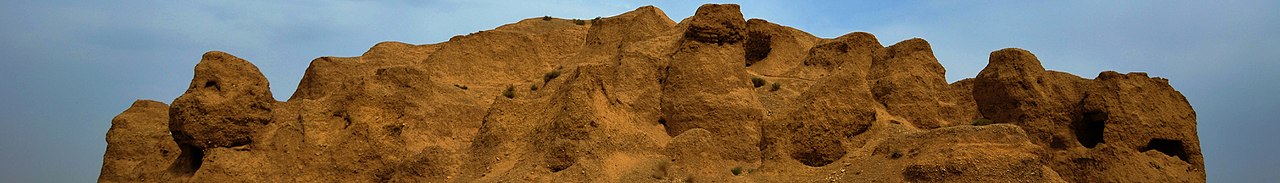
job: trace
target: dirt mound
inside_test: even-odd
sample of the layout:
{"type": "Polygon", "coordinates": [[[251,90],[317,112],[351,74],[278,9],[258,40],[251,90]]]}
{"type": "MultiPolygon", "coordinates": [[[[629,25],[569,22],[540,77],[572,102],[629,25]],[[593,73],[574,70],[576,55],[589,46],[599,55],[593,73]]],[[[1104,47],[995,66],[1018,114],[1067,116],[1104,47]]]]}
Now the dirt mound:
{"type": "Polygon", "coordinates": [[[699,7],[695,15],[677,23],[656,7],[648,6],[615,16],[584,20],[537,17],[433,44],[378,43],[359,57],[322,57],[314,60],[288,102],[274,101],[266,80],[251,63],[216,50],[203,55],[188,91],[169,105],[152,101],[139,101],[112,121],[100,182],[196,181],[200,182],[830,182],[880,180],[888,182],[1143,182],[1148,181],[1203,182],[1205,177],[1193,108],[1164,78],[1152,78],[1143,73],[1102,72],[1094,80],[1045,69],[1031,52],[1013,47],[992,52],[988,66],[977,77],[949,83],[928,42],[915,37],[886,47],[871,33],[853,32],[830,40],[760,19],[744,20],[738,6],[709,4],[699,7]]]}
{"type": "Polygon", "coordinates": [[[151,177],[164,176],[160,173],[165,172],[181,152],[178,145],[170,134],[168,127],[168,116],[169,106],[157,101],[143,100],[136,100],[133,105],[112,120],[112,128],[107,134],[107,143],[111,145],[106,150],[101,174],[99,181],[119,182],[141,181],[151,177]]]}

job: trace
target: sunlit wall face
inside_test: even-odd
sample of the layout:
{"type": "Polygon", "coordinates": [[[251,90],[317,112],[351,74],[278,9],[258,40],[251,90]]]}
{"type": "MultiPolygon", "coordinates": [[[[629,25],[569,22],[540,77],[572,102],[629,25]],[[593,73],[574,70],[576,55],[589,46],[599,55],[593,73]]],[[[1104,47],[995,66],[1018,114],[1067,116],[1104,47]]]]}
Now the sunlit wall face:
{"type": "MultiPolygon", "coordinates": [[[[311,59],[322,56],[358,56],[377,42],[392,40],[418,44],[446,41],[451,36],[485,30],[530,17],[550,16],[586,19],[619,14],[653,2],[537,1],[499,2],[447,1],[293,1],[287,2],[83,1],[18,0],[0,8],[0,111],[0,182],[87,182],[96,180],[106,144],[103,138],[113,117],[139,98],[169,102],[184,91],[201,54],[210,50],[225,51],[254,62],[270,80],[272,90],[280,101],[292,93],[311,59]]],[[[1275,111],[1280,111],[1280,76],[1280,36],[1275,35],[1280,28],[1280,2],[1258,1],[1036,2],[1010,1],[990,2],[915,2],[871,3],[849,2],[739,2],[746,18],[760,18],[829,38],[855,31],[873,32],[885,46],[917,36],[928,40],[940,62],[946,67],[948,82],[973,76],[986,65],[988,52],[1007,47],[1020,47],[1034,52],[1046,67],[1090,78],[1105,70],[1149,72],[1151,76],[1169,78],[1173,86],[1185,95],[1198,113],[1200,135],[1210,182],[1256,182],[1280,179],[1280,159],[1269,156],[1280,153],[1280,146],[1272,132],[1280,130],[1275,111]]],[[[677,21],[691,15],[702,2],[661,1],[656,5],[677,21]]]]}

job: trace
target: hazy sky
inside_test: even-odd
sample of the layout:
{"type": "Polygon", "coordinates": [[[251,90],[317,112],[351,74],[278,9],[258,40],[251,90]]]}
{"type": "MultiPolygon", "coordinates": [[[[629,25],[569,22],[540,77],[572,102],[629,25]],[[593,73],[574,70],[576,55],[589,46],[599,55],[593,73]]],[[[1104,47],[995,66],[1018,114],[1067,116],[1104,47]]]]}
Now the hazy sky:
{"type": "MultiPolygon", "coordinates": [[[[184,91],[203,51],[223,50],[255,63],[270,80],[273,93],[282,101],[291,95],[311,59],[322,56],[358,56],[379,41],[397,41],[418,44],[443,42],[452,36],[485,30],[530,17],[549,16],[586,19],[619,14],[653,2],[557,1],[553,2],[387,1],[281,1],[270,3],[255,1],[91,1],[11,0],[0,8],[0,125],[0,182],[92,182],[98,177],[110,120],[138,98],[170,102],[184,91]]],[[[988,52],[1007,47],[1020,47],[1034,52],[1048,69],[1065,71],[1091,79],[1103,70],[1150,72],[1151,76],[1169,78],[1172,85],[1184,94],[1197,111],[1200,137],[1210,182],[1266,182],[1280,180],[1280,141],[1280,103],[1280,17],[1278,1],[1157,1],[1141,2],[1075,1],[1070,3],[1009,1],[886,3],[862,3],[803,1],[798,3],[740,2],[744,16],[761,18],[829,38],[856,31],[872,32],[886,46],[915,36],[929,40],[950,81],[972,77],[986,65],[988,52]]],[[[690,16],[700,3],[654,3],[676,21],[690,16]]]]}

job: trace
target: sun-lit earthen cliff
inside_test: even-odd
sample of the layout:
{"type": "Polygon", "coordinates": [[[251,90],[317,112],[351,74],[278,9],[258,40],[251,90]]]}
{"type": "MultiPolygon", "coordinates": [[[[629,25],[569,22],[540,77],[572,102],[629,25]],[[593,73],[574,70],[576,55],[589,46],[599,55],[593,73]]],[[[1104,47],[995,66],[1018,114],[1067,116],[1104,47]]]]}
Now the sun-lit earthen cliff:
{"type": "Polygon", "coordinates": [[[1092,79],[1045,69],[1031,51],[1014,48],[992,51],[988,65],[976,77],[949,83],[927,40],[916,38],[885,46],[870,33],[856,32],[829,39],[759,19],[745,20],[736,5],[707,4],[694,15],[676,23],[656,7],[648,6],[614,16],[582,21],[540,16],[432,44],[378,43],[359,57],[323,57],[313,60],[289,101],[275,101],[266,79],[252,63],[227,53],[212,51],[203,55],[187,92],[170,103],[141,100],[115,118],[106,139],[109,143],[99,181],[109,182],[793,182],[1204,182],[1204,165],[1196,130],[1196,114],[1183,96],[1164,80],[1141,73],[1102,72],[1092,79]]]}

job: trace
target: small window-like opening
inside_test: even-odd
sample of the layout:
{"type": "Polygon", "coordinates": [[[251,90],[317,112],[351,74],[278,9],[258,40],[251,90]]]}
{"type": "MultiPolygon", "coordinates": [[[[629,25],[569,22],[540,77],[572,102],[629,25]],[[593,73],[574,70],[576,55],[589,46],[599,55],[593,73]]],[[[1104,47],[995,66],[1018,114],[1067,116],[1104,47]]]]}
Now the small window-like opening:
{"type": "Polygon", "coordinates": [[[205,88],[213,89],[219,91],[221,91],[220,86],[219,86],[217,81],[210,80],[210,81],[205,82],[203,86],[205,88]]]}
{"type": "Polygon", "coordinates": [[[1186,152],[1182,141],[1178,140],[1162,139],[1152,139],[1146,146],[1139,149],[1142,153],[1143,152],[1151,150],[1155,150],[1164,154],[1171,156],[1175,156],[1184,161],[1184,162],[1188,160],[1187,152],[1186,152]]]}
{"type": "Polygon", "coordinates": [[[1106,122],[1108,119],[1107,113],[1097,111],[1084,113],[1082,117],[1072,125],[1072,129],[1076,137],[1080,144],[1087,148],[1094,148],[1097,144],[1105,142],[1103,136],[1106,122]]]}

